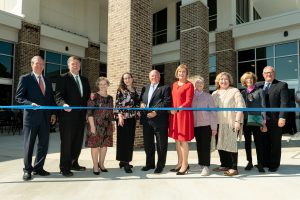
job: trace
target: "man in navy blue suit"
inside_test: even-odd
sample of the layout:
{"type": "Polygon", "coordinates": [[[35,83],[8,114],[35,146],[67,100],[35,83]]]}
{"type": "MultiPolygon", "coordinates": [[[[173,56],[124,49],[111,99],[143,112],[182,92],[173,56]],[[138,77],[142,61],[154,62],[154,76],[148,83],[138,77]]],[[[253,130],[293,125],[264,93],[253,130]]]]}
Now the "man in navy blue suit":
{"type": "MultiPolygon", "coordinates": [[[[56,120],[56,117],[51,110],[38,110],[28,109],[24,110],[23,119],[24,151],[24,169],[23,180],[27,181],[32,179],[32,171],[34,175],[47,176],[51,174],[43,169],[44,165],[46,156],[48,151],[49,137],[50,123],[54,124],[56,120]],[[36,137],[38,137],[37,149],[35,161],[32,167],[32,158],[36,137]]],[[[17,89],[15,98],[17,102],[24,105],[41,106],[55,106],[54,95],[51,82],[44,77],[43,77],[42,73],[44,69],[44,63],[43,59],[39,56],[34,56],[31,61],[32,72],[24,75],[20,77],[19,83],[17,89]]]]}

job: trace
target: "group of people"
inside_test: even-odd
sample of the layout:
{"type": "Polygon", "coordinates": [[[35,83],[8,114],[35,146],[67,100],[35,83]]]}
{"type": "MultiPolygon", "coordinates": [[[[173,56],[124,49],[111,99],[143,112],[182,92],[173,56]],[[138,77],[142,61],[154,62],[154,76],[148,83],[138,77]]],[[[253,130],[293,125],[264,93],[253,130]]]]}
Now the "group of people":
{"type": "Polygon", "coordinates": [[[109,80],[104,77],[99,77],[96,82],[97,92],[91,93],[87,78],[80,75],[80,59],[72,55],[68,60],[69,72],[61,76],[53,93],[51,82],[41,74],[45,68],[43,59],[39,56],[34,56],[31,61],[32,73],[21,76],[16,93],[16,101],[21,104],[36,106],[63,106],[64,110],[55,111],[51,110],[33,109],[24,110],[23,124],[24,144],[24,169],[23,180],[31,180],[33,175],[47,176],[51,174],[43,168],[48,149],[50,124],[55,123],[58,115],[61,144],[60,163],[60,173],[66,177],[73,176],[73,171],[85,171],[85,167],[79,165],[78,160],[84,139],[85,125],[87,123],[85,146],[91,148],[91,153],[93,164],[93,174],[98,175],[102,172],[108,172],[104,165],[107,148],[113,146],[113,131],[117,131],[116,158],[119,162],[119,167],[124,169],[125,173],[132,173],[132,160],[137,117],[143,126],[144,148],[147,160],[141,170],[146,171],[154,169],[154,173],[162,173],[166,163],[169,136],[176,141],[176,148],[178,159],[176,166],[170,170],[178,175],[185,175],[191,169],[188,163],[189,141],[196,139],[198,158],[197,170],[201,170],[201,175],[206,176],[210,174],[210,154],[212,150],[217,149],[219,153],[221,165],[213,170],[224,172],[224,176],[233,176],[238,174],[238,149],[237,140],[243,133],[245,138],[245,146],[248,163],[244,170],[250,170],[254,167],[251,154],[251,137],[253,133],[257,156],[257,167],[259,172],[265,172],[264,167],[268,167],[271,172],[276,172],[280,165],[282,127],[285,126],[286,112],[269,112],[215,111],[187,110],[183,108],[249,108],[287,107],[287,84],[275,79],[275,69],[269,65],[263,69],[264,82],[256,83],[257,79],[256,75],[251,72],[245,73],[241,78],[241,84],[247,88],[241,92],[233,86],[233,78],[228,72],[220,72],[215,79],[216,89],[212,94],[205,92],[205,81],[201,76],[193,83],[188,80],[189,71],[187,65],[182,64],[177,67],[175,74],[177,81],[173,83],[172,87],[160,83],[160,73],[156,70],[152,70],[149,74],[150,84],[142,88],[141,92],[137,91],[132,73],[127,72],[122,75],[116,94],[115,105],[113,107],[113,97],[108,94],[109,80]],[[32,157],[36,137],[38,137],[37,151],[35,161],[32,166],[32,157]],[[79,107],[98,107],[101,109],[70,109],[74,106],[79,107]],[[100,108],[115,107],[116,111],[100,108]],[[159,108],[175,108],[169,111],[159,108]],[[141,108],[140,112],[129,108],[141,108]],[[157,153],[157,162],[155,162],[155,149],[157,153]]]}

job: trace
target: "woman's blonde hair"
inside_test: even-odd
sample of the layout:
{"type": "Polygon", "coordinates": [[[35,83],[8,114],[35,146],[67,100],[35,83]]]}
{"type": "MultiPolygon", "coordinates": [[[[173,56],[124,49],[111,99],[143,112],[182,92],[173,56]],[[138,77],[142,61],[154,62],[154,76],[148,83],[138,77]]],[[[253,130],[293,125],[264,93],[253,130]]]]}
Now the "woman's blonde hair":
{"type": "Polygon", "coordinates": [[[97,88],[98,88],[101,81],[106,81],[106,82],[109,87],[110,83],[109,80],[105,77],[101,77],[103,76],[100,77],[97,79],[95,84],[97,88]]]}
{"type": "Polygon", "coordinates": [[[233,79],[231,75],[232,74],[230,74],[226,72],[222,72],[220,73],[216,76],[215,83],[216,89],[220,89],[220,85],[219,83],[222,76],[224,76],[224,75],[228,77],[229,81],[229,86],[233,86],[233,79]]]}
{"type": "Polygon", "coordinates": [[[246,72],[241,76],[240,80],[241,84],[246,87],[247,86],[246,83],[246,79],[251,78],[253,79],[253,83],[254,85],[257,81],[257,76],[252,72],[246,72]]]}
{"type": "Polygon", "coordinates": [[[182,69],[185,69],[186,70],[186,74],[188,78],[189,71],[188,68],[186,64],[180,64],[177,68],[175,72],[175,77],[178,78],[178,71],[182,69]]]}

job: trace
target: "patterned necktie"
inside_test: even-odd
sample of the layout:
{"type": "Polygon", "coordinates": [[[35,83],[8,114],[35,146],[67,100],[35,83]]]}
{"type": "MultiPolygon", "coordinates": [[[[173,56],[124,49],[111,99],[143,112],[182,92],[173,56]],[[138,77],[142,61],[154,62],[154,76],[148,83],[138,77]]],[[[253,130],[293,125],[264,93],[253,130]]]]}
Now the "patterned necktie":
{"type": "Polygon", "coordinates": [[[264,87],[265,94],[266,92],[267,94],[270,87],[271,83],[267,82],[264,87]]]}
{"type": "Polygon", "coordinates": [[[76,83],[81,95],[82,98],[82,94],[79,81],[79,76],[77,75],[76,74],[75,79],[76,83]]]}
{"type": "Polygon", "coordinates": [[[43,95],[45,95],[45,89],[44,84],[42,80],[41,76],[38,76],[39,84],[39,86],[43,95]]]}

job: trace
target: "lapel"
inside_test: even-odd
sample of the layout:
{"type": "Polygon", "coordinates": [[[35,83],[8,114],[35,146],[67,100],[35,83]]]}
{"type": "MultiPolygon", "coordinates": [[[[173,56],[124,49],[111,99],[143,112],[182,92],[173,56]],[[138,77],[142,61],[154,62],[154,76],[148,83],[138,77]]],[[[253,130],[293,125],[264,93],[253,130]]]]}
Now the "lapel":
{"type": "Polygon", "coordinates": [[[273,92],[273,91],[276,87],[276,85],[278,82],[275,78],[272,82],[270,87],[269,88],[268,92],[269,94],[273,92]]]}
{"type": "MultiPolygon", "coordinates": [[[[150,100],[149,104],[150,104],[154,97],[160,90],[161,85],[160,82],[154,91],[150,100]]],[[[150,87],[150,86],[149,85],[149,87],[150,87]]]]}
{"type": "Polygon", "coordinates": [[[148,87],[147,85],[144,93],[145,97],[145,102],[143,102],[147,104],[148,102],[148,95],[150,87],[150,85],[148,85],[148,87]]]}

